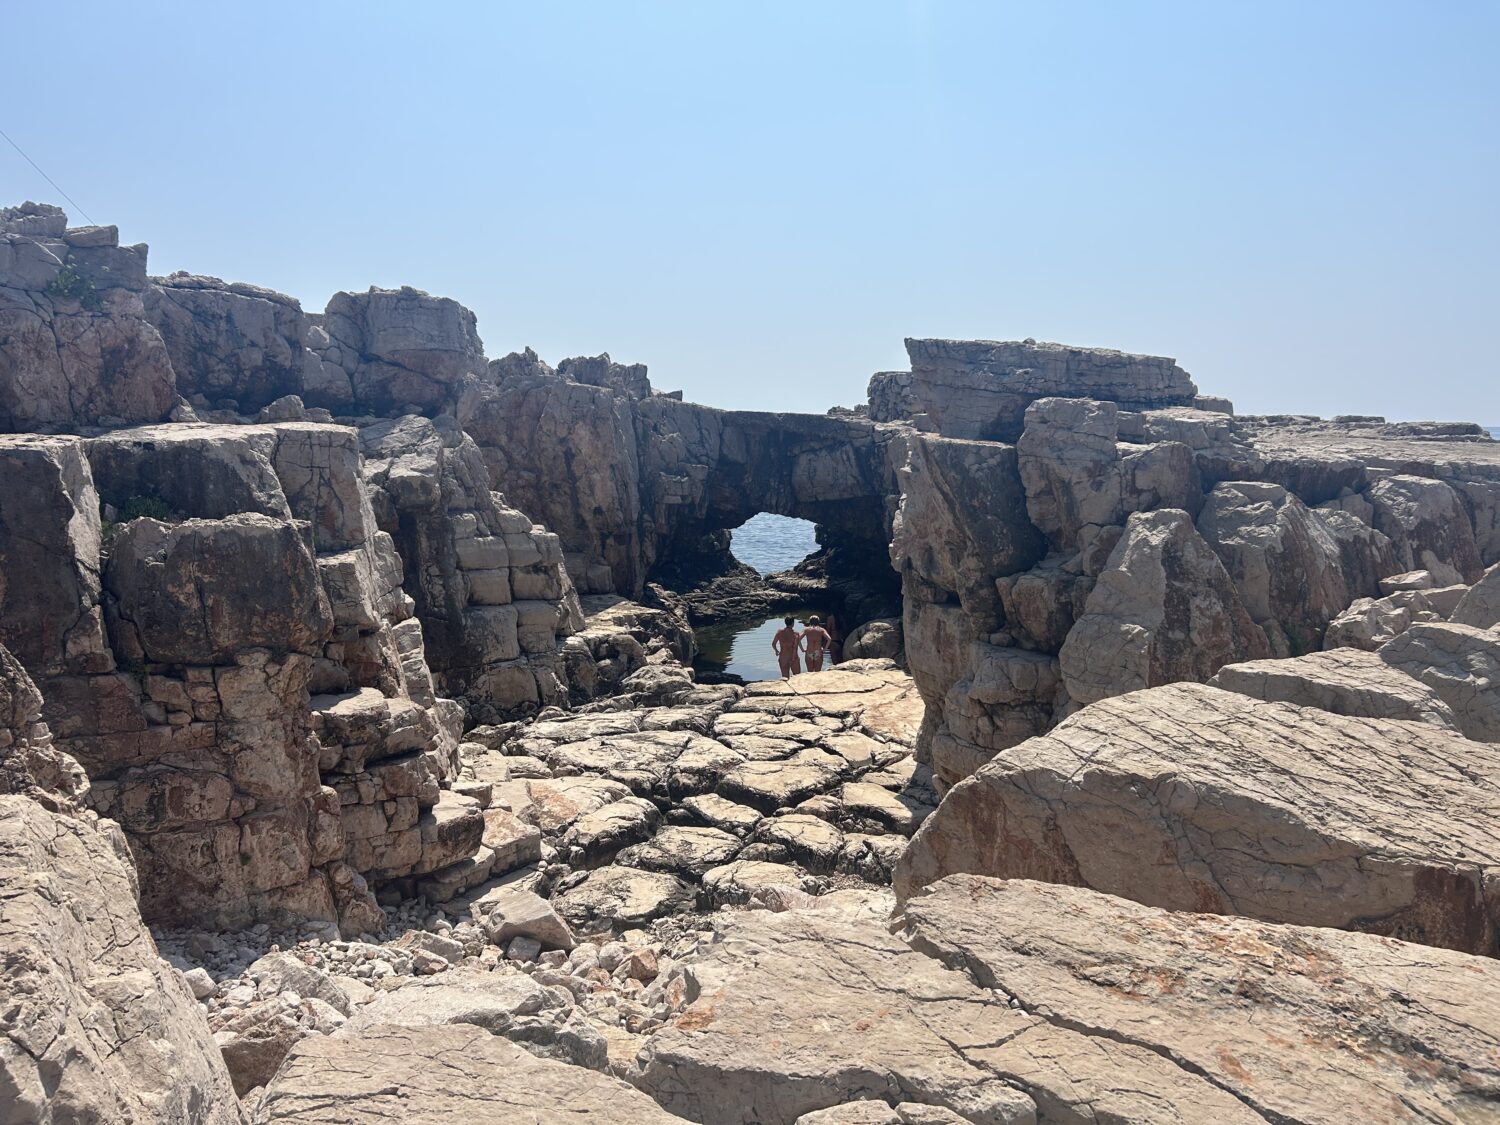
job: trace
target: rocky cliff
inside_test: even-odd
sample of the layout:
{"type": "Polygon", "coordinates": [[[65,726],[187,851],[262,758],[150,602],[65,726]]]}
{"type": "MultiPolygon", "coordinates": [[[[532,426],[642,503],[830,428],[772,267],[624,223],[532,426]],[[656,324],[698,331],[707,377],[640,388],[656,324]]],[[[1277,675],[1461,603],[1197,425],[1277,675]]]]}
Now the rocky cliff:
{"type": "Polygon", "coordinates": [[[1171,359],[1052,344],[909,340],[911,371],[876,376],[867,408],[816,416],[716,410],[653,391],[645,368],[595,356],[548,365],[529,350],[488,361],[470,311],[412,288],[336,294],[321,315],[256,285],[146,273],[146,250],[30,203],[0,215],[0,973],[0,1121],[303,1121],[572,1120],[909,1124],[1500,1119],[1496,753],[1500,733],[1500,445],[1467,424],[1236,417],[1171,359]],[[814,520],[829,581],[851,559],[893,567],[905,615],[861,630],[838,669],[747,687],[695,683],[681,601],[651,579],[712,577],[730,529],[761,510],[814,520]]]}

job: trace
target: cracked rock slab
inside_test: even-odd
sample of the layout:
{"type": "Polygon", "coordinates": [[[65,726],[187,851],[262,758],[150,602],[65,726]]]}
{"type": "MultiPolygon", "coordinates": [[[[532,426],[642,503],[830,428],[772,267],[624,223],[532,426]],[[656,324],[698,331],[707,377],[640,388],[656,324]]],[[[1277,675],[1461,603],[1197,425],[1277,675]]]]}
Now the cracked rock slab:
{"type": "Polygon", "coordinates": [[[1007,998],[983,988],[868,922],[854,924],[817,911],[740,914],[722,924],[722,939],[692,970],[703,991],[684,1012],[652,1037],[639,1056],[636,1083],[668,1110],[707,1125],[795,1122],[801,1116],[853,1102],[910,1103],[947,1109],[962,1120],[987,1125],[1037,1122],[1214,1122],[1218,1125],[1262,1120],[1231,1095],[1147,1049],[1069,1030],[1009,1006],[1007,998]]]}
{"type": "Polygon", "coordinates": [[[1225,666],[1209,681],[1211,685],[1259,699],[1312,707],[1342,715],[1415,721],[1455,731],[1459,728],[1452,710],[1432,688],[1389,664],[1374,653],[1354,648],[1338,648],[1289,659],[1253,661],[1225,666]]]}
{"type": "Polygon", "coordinates": [[[1500,755],[1494,747],[1419,723],[1349,717],[1254,699],[1202,685],[1175,684],[1100,702],[1067,719],[1049,734],[1002,752],[950,793],[913,839],[896,872],[896,890],[903,899],[948,874],[967,873],[1086,886],[1164,908],[1241,915],[1272,921],[1355,929],[1492,956],[1500,945],[1500,841],[1500,755]]]}
{"type": "Polygon", "coordinates": [[[398,1027],[374,1026],[358,1037],[314,1037],[300,1042],[267,1090],[254,1115],[255,1125],[347,1125],[353,1121],[365,1125],[448,1125],[455,1120],[477,1125],[509,1125],[522,1121],[539,1125],[561,1125],[593,1118],[623,1125],[666,1125],[679,1120],[619,1080],[578,1066],[540,1058],[475,1026],[398,1027]]]}
{"type": "MultiPolygon", "coordinates": [[[[1500,962],[1371,935],[1264,923],[1215,915],[1166,912],[1084,889],[960,875],[944,879],[906,905],[905,922],[914,947],[968,973],[980,986],[997,990],[1052,1023],[1148,1050],[1223,1091],[1268,1121],[1335,1124],[1386,1121],[1487,1121],[1500,1119],[1500,962]]],[[[1053,1119],[1039,1097],[1043,1120],[1053,1119]]]]}

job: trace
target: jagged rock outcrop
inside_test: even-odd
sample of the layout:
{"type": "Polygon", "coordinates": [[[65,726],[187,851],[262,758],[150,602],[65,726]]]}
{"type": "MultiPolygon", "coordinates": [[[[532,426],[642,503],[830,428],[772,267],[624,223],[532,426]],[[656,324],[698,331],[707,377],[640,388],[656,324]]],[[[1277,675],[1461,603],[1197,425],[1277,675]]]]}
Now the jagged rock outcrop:
{"type": "Polygon", "coordinates": [[[1447,623],[1425,623],[1414,625],[1378,650],[1381,662],[1414,677],[1432,689],[1452,711],[1457,728],[1468,738],[1491,743],[1500,742],[1500,632],[1447,623]]]}
{"type": "Polygon", "coordinates": [[[144,305],[146,246],[120,246],[115,227],[68,228],[66,215],[58,208],[30,203],[0,210],[0,356],[0,432],[56,432],[88,427],[164,420],[177,402],[171,363],[160,334],[148,319],[144,305]]]}
{"type": "Polygon", "coordinates": [[[943,436],[1013,442],[1021,435],[1025,410],[1034,400],[1052,396],[1087,398],[1111,402],[1132,409],[1193,405],[1197,390],[1190,377],[1172,359],[1049,343],[906,339],[911,372],[875,375],[870,387],[871,417],[878,421],[894,421],[923,416],[943,436]]]}
{"type": "Polygon", "coordinates": [[[160,333],[171,359],[177,393],[196,407],[251,415],[284,396],[296,395],[311,406],[338,409],[350,407],[354,401],[348,378],[340,369],[331,369],[325,377],[323,361],[311,346],[315,339],[311,323],[295,299],[262,287],[180,272],[154,279],[143,295],[147,317],[160,333]]]}
{"type": "Polygon", "coordinates": [[[1500,564],[1489,568],[1481,579],[1466,592],[1449,618],[1452,623],[1482,629],[1493,629],[1500,625],[1500,564]]]}
{"type": "Polygon", "coordinates": [[[1262,482],[1226,482],[1213,487],[1197,520],[1197,529],[1222,560],[1252,620],[1265,632],[1273,656],[1295,656],[1321,649],[1326,626],[1353,600],[1342,569],[1340,547],[1322,520],[1280,485],[1262,482]]]}
{"type": "Polygon", "coordinates": [[[349,379],[355,413],[385,416],[400,414],[439,414],[455,410],[466,376],[481,374],[486,364],[473,313],[450,298],[436,297],[409,287],[393,290],[370,288],[366,293],[335,293],[322,316],[312,318],[314,333],[311,345],[327,367],[340,368],[349,379]]]}
{"type": "Polygon", "coordinates": [[[367,477],[377,490],[377,519],[394,539],[405,562],[406,581],[425,635],[427,656],[441,692],[464,698],[474,721],[492,721],[520,708],[568,703],[571,689],[586,697],[594,676],[595,656],[585,641],[567,641],[584,627],[582,611],[566,570],[558,538],[506,503],[501,495],[491,491],[480,451],[465,433],[415,415],[365,426],[360,432],[367,477]]]}
{"type": "Polygon", "coordinates": [[[1143,688],[1185,680],[1202,682],[1227,663],[1270,656],[1272,651],[1261,628],[1251,619],[1229,574],[1185,511],[1169,509],[1132,515],[1086,601],[1084,612],[1066,638],[1059,655],[1062,676],[1071,700],[1080,705],[1143,688]]]}
{"type": "MultiPolygon", "coordinates": [[[[1119,1050],[1128,1047],[1176,1067],[1184,1083],[1200,1082],[1206,1096],[1235,1098],[1233,1113],[1255,1120],[1319,1123],[1402,1119],[1483,1120],[1495,1114],[1500,1098],[1500,1078],[1492,1062],[1500,1035],[1491,1014],[1500,1002],[1500,966],[1495,961],[1385,938],[1323,929],[1273,925],[1209,914],[1167,912],[1086,890],[1040,883],[953,876],[906,904],[903,922],[914,946],[1050,1023],[1119,1050]]],[[[1223,1120],[1208,1099],[1167,1120],[1223,1120]]],[[[1035,1093],[1041,1120],[1066,1119],[1035,1093]]],[[[1129,1120],[1159,1120],[1145,1107],[1129,1120]]]]}

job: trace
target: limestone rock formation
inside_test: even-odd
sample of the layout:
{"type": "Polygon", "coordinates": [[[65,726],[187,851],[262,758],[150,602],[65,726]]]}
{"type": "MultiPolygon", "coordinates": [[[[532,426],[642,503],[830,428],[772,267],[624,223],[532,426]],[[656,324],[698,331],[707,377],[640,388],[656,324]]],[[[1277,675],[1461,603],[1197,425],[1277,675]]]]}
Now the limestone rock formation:
{"type": "Polygon", "coordinates": [[[454,409],[466,376],[480,374],[486,366],[474,314],[450,298],[436,297],[409,287],[393,290],[370,288],[366,293],[336,293],[321,316],[312,319],[327,341],[315,337],[312,346],[327,366],[341,368],[350,381],[356,411],[378,415],[440,413],[454,409]]]}
{"type": "Polygon", "coordinates": [[[1481,579],[1467,591],[1449,618],[1452,623],[1482,629],[1494,629],[1500,626],[1500,564],[1489,568],[1481,579]]]}
{"type": "Polygon", "coordinates": [[[692,969],[701,991],[695,1001],[642,1049],[636,1083],[669,1111],[708,1125],[733,1125],[753,1121],[791,1122],[806,1114],[851,1103],[900,1102],[947,1109],[963,1121],[993,1123],[1084,1120],[1249,1122],[1262,1120],[1235,1098],[1194,1073],[1142,1047],[1079,1031],[1019,1009],[879,929],[821,911],[739,914],[725,920],[722,940],[692,969]]]}
{"type": "Polygon", "coordinates": [[[1225,664],[1272,654],[1263,630],[1253,622],[1220,559],[1197,531],[1186,511],[1170,510],[1133,514],[1089,595],[1084,613],[1066,639],[1059,654],[1062,676],[1071,699],[1080,705],[1143,688],[1185,680],[1204,681],[1225,664]]]}
{"type": "Polygon", "coordinates": [[[870,394],[872,404],[890,402],[901,412],[872,409],[872,417],[881,422],[925,415],[936,430],[946,436],[1014,442],[1021,435],[1024,410],[1036,399],[1052,396],[1085,397],[1117,403],[1129,409],[1193,405],[1197,390],[1189,376],[1172,359],[1048,343],[907,339],[906,345],[912,369],[899,396],[887,391],[891,376],[876,376],[870,394]]]}
{"type": "Polygon", "coordinates": [[[1,633],[39,679],[57,743],[90,771],[93,806],[122,822],[143,874],[143,906],[148,918],[209,917],[234,925],[276,915],[340,921],[351,933],[384,925],[362,876],[381,880],[423,874],[473,854],[484,826],[478,812],[436,816],[442,782],[456,775],[457,708],[434,695],[393,543],[374,523],[353,431],[309,423],[263,427],[170,426],[112,433],[98,438],[4,438],[0,455],[27,486],[0,499],[1,633]]]}
{"type": "Polygon", "coordinates": [[[423,626],[427,656],[439,691],[464,698],[475,721],[493,721],[521,708],[567,703],[572,694],[590,697],[596,660],[587,642],[563,643],[585,625],[557,536],[538,526],[491,491],[483,460],[473,441],[461,431],[413,415],[364,427],[360,434],[368,478],[376,489],[376,515],[381,528],[392,536],[405,564],[406,583],[423,626]]]}
{"type": "Polygon", "coordinates": [[[80,426],[117,425],[164,420],[176,402],[173,369],[161,336],[147,318],[144,305],[146,246],[120,246],[114,227],[66,228],[66,215],[58,208],[28,203],[18,208],[0,209],[0,372],[0,432],[68,432],[80,426]]]}
{"type": "Polygon", "coordinates": [[[1294,658],[1256,661],[1224,666],[1207,682],[1211,685],[1259,699],[1316,708],[1342,715],[1423,722],[1448,730],[1460,730],[1454,712],[1435,690],[1371,652],[1353,648],[1338,648],[1294,658]]]}
{"type": "Polygon", "coordinates": [[[1500,949],[1500,890],[1492,873],[1496,840],[1490,826],[1500,801],[1490,747],[1423,723],[1344,717],[1320,710],[1266,702],[1200,685],[1179,684],[1107,700],[1076,713],[1048,734],[1001,753],[953,790],[918,832],[896,871],[896,887],[905,897],[949,874],[961,872],[1080,885],[1168,909],[1210,911],[1290,923],[1355,929],[1492,956],[1500,949]]]}
{"type": "Polygon", "coordinates": [[[1296,497],[1277,484],[1261,482],[1227,482],[1214,486],[1196,523],[1199,531],[1224,563],[1253,621],[1264,630],[1274,656],[1294,656],[1321,649],[1326,626],[1353,600],[1342,570],[1340,547],[1324,523],[1296,497]]]}
{"type": "MultiPolygon", "coordinates": [[[[1500,966],[1495,961],[1374,936],[1303,927],[1278,926],[1209,914],[1170,913],[1090,891],[1039,883],[953,876],[906,904],[904,923],[915,947],[1053,1024],[1167,1061],[1215,1093],[1229,1093],[1255,1120],[1335,1123],[1400,1119],[1483,1120],[1494,1115],[1500,1084],[1489,1060],[1500,1043],[1500,966]]],[[[1181,1120],[1216,1120],[1205,1103],[1181,1120]]],[[[1041,1120],[1062,1119],[1037,1096],[1041,1120]]]]}
{"type": "Polygon", "coordinates": [[[1500,742],[1500,633],[1461,624],[1416,624],[1380,649],[1378,656],[1385,664],[1411,675],[1432,689],[1452,710],[1456,727],[1469,738],[1484,742],[1500,742]]]}
{"type": "Polygon", "coordinates": [[[480,1125],[496,1125],[522,1120],[544,1125],[561,1125],[591,1115],[623,1125],[666,1125],[680,1120],[622,1082],[575,1065],[540,1059],[476,1026],[401,1027],[377,1026],[358,1037],[313,1037],[299,1043],[258,1104],[253,1119],[256,1124],[333,1125],[344,1122],[400,1122],[404,1125],[445,1125],[457,1116],[480,1125]]]}
{"type": "MultiPolygon", "coordinates": [[[[4,890],[0,892],[0,956],[7,1002],[0,1012],[0,1121],[149,1121],[172,1125],[236,1125],[243,1119],[227,1073],[197,1005],[180,976],[161,961],[136,906],[137,881],[123,834],[108,821],[53,812],[25,795],[0,796],[0,871],[4,871],[4,890]]],[[[7,667],[5,682],[14,691],[13,669],[7,667]]]]}

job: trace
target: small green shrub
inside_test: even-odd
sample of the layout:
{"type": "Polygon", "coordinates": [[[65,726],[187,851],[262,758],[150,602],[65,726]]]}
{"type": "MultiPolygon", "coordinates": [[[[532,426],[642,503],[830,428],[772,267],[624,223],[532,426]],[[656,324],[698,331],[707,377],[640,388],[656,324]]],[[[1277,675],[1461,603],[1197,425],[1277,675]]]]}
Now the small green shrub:
{"type": "Polygon", "coordinates": [[[144,517],[148,517],[163,521],[170,520],[171,508],[159,498],[152,496],[133,495],[126,500],[121,511],[122,522],[144,517]]]}
{"type": "Polygon", "coordinates": [[[87,277],[81,272],[70,258],[44,290],[53,297],[75,300],[83,307],[92,311],[96,311],[102,308],[102,300],[87,277]]]}

